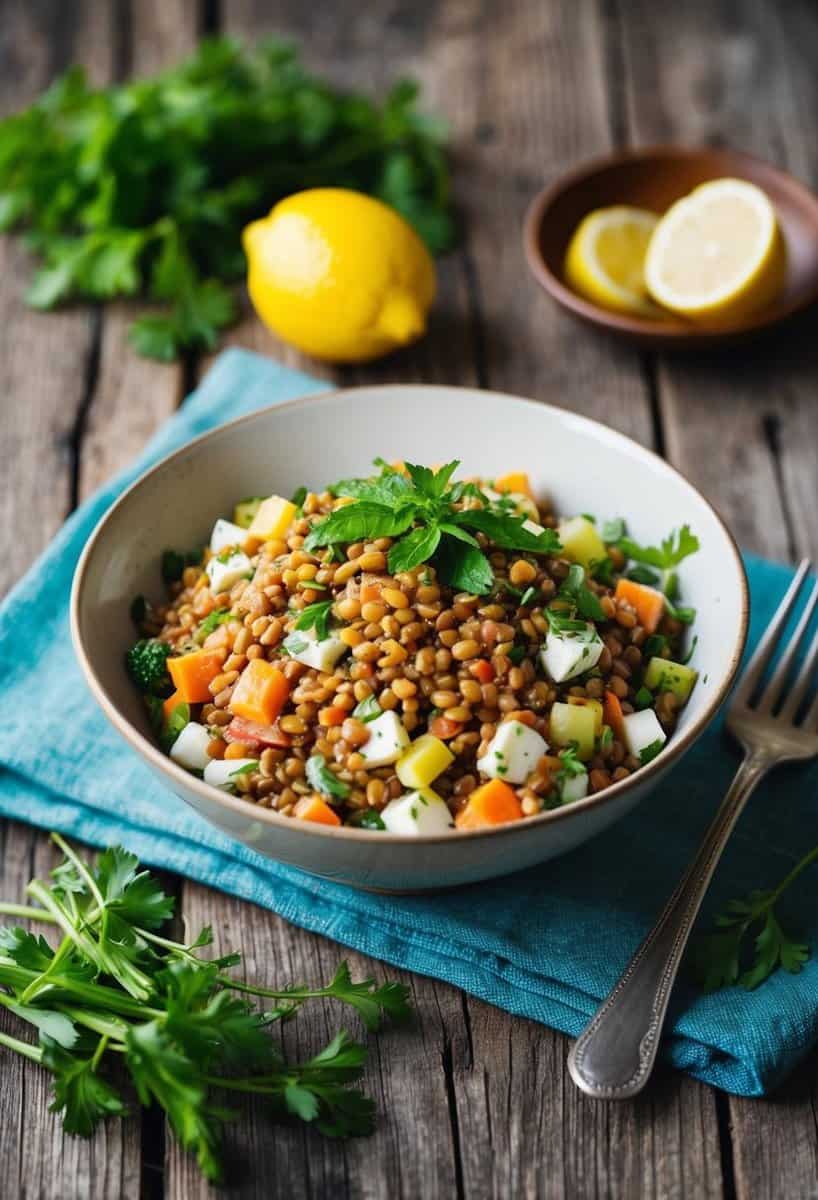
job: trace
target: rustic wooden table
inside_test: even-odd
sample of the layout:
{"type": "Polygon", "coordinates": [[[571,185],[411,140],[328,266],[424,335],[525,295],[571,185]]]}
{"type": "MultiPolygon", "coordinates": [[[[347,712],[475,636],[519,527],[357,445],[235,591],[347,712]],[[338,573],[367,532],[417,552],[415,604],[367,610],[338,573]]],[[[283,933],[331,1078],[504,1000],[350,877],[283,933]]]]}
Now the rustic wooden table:
{"type": "MultiPolygon", "coordinates": [[[[668,6],[641,0],[338,0],[324,5],[292,0],[4,0],[0,8],[0,107],[7,112],[29,101],[68,63],[81,60],[100,83],[154,70],[188,53],[204,30],[251,36],[273,31],[302,41],[308,62],[341,83],[378,89],[402,72],[420,78],[428,104],[449,116],[466,234],[461,248],[440,263],[440,298],[430,334],[415,350],[363,371],[326,373],[342,384],[368,380],[419,380],[485,386],[545,399],[605,421],[664,454],[717,504],[744,546],[782,560],[818,550],[818,408],[818,346],[812,317],[773,338],[724,356],[683,360],[641,355],[570,323],[539,293],[524,268],[519,229],[527,202],[543,181],[577,161],[620,145],[675,140],[731,144],[769,158],[818,186],[818,12],[812,0],[693,0],[668,6]]],[[[374,1044],[368,1082],[383,1116],[375,1137],[343,1146],[300,1128],[274,1128],[252,1107],[228,1135],[231,1193],[250,1197],[596,1197],[817,1197],[818,1189],[816,1055],[769,1101],[728,1098],[681,1075],[661,1075],[638,1102],[602,1106],[580,1097],[566,1074],[564,1036],[496,1010],[432,980],[407,976],[420,1017],[415,1031],[385,1033],[374,1044]]],[[[34,314],[20,300],[29,265],[18,243],[0,245],[0,365],[3,546],[0,581],[8,587],[47,543],[71,509],[134,455],[195,382],[206,362],[166,367],[135,357],[126,344],[127,306],[34,314]]],[[[208,1190],[154,1113],[111,1123],[89,1143],[65,1137],[47,1109],[47,1081],[35,1067],[3,1057],[0,1090],[0,1196],[60,1198],[196,1197],[208,1190]]],[[[246,949],[249,971],[286,978],[322,978],[338,959],[338,947],[252,907],[178,879],[171,882],[185,916],[246,949]]],[[[45,835],[11,822],[2,829],[2,893],[9,896],[52,861],[45,835]]],[[[248,317],[232,333],[229,341],[297,362],[248,317]]],[[[298,1038],[327,1033],[320,1012],[298,1038]]],[[[355,970],[378,973],[379,966],[352,955],[355,970]]]]}

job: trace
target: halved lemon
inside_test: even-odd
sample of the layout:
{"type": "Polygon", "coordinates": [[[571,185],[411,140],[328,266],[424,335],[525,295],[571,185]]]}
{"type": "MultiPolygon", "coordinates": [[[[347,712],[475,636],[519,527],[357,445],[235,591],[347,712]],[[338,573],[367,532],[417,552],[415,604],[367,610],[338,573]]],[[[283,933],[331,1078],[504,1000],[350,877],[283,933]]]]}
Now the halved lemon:
{"type": "Polygon", "coordinates": [[[649,211],[630,206],[614,206],[594,211],[584,218],[573,235],[566,254],[565,273],[567,281],[577,292],[603,307],[644,316],[659,316],[658,311],[648,295],[644,274],[645,256],[659,218],[649,211]]]}
{"type": "Polygon", "coordinates": [[[657,225],[645,259],[645,276],[649,292],[661,306],[696,321],[724,324],[765,306],[782,286],[785,268],[785,248],[772,203],[761,189],[743,180],[725,178],[703,184],[672,206],[657,225]]]}

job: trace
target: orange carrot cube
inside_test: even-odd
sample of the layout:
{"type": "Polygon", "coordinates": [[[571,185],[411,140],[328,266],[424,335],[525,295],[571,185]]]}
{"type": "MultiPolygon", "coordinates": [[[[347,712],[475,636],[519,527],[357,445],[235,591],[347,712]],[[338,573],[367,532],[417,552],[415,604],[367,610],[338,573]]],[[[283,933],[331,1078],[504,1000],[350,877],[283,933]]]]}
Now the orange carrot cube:
{"type": "Polygon", "coordinates": [[[341,820],[337,813],[322,799],[312,796],[304,796],[294,806],[293,815],[303,820],[330,826],[341,826],[341,820]]]}
{"type": "Polygon", "coordinates": [[[662,618],[665,608],[665,597],[659,590],[621,577],[617,583],[614,595],[615,599],[624,601],[633,607],[635,611],[640,624],[649,634],[654,632],[662,618]]]}
{"type": "Polygon", "coordinates": [[[494,484],[495,490],[503,494],[508,493],[522,494],[534,499],[528,475],[526,472],[519,471],[509,473],[495,479],[494,484]]]}
{"type": "Polygon", "coordinates": [[[519,819],[523,816],[521,804],[514,790],[502,780],[493,779],[472,792],[465,807],[456,817],[455,824],[458,829],[471,829],[484,828],[519,819]]]}
{"type": "Polygon", "coordinates": [[[283,673],[270,663],[263,659],[253,659],[244,669],[234,689],[228,708],[235,716],[268,725],[272,725],[279,715],[289,694],[289,685],[283,673]]]}
{"type": "Polygon", "coordinates": [[[176,657],[171,656],[167,660],[167,667],[180,700],[190,703],[204,702],[211,699],[209,684],[221,672],[224,659],[224,651],[204,649],[176,657]]]}

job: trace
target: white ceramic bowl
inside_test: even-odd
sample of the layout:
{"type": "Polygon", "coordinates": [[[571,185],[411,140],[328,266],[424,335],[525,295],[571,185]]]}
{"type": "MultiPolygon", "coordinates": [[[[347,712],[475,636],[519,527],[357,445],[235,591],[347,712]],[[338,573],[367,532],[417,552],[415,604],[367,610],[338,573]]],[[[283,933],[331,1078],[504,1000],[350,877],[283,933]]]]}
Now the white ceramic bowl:
{"type": "Polygon", "coordinates": [[[362,387],[284,403],[239,419],[195,440],[154,467],[121,496],[97,526],[77,567],[72,597],[72,630],[76,651],[93,692],[111,722],[169,788],[221,830],[267,856],[349,884],[386,890],[413,890],[451,886],[507,873],[562,854],[608,827],[644,798],[702,733],[728,692],[745,643],[748,614],[747,583],[735,542],[712,507],[680,474],[651,452],[610,429],[562,409],[486,391],[433,386],[403,385],[362,387]],[[289,494],[302,484],[318,487],[340,477],[365,474],[375,456],[430,463],[460,458],[463,473],[491,476],[513,469],[526,469],[537,492],[551,495],[558,512],[624,516],[635,539],[653,543],[686,521],[701,540],[701,550],[680,567],[684,602],[696,606],[698,643],[693,661],[701,675],[673,738],[655,760],[632,777],[578,803],[488,831],[469,831],[415,839],[349,828],[332,829],[285,817],[218,791],[178,767],[156,747],[139,698],[123,671],[123,654],[134,637],[128,609],[134,594],[160,597],[159,560],[163,547],[204,544],[216,517],[230,514],[237,499],[251,494],[289,494]]]}

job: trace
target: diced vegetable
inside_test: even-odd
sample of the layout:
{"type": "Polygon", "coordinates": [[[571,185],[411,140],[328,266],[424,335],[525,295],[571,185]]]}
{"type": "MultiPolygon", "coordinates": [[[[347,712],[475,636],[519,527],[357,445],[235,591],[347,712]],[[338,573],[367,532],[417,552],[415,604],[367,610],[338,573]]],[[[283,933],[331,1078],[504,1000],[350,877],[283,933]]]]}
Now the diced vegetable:
{"type": "Polygon", "coordinates": [[[382,822],[390,833],[412,837],[447,833],[454,828],[451,814],[444,800],[430,788],[423,787],[389,802],[381,813],[382,822]]]}
{"type": "Polygon", "coordinates": [[[248,530],[254,519],[262,502],[262,497],[250,497],[240,502],[235,506],[233,518],[234,523],[244,530],[248,530]]]}
{"type": "Polygon", "coordinates": [[[665,610],[665,595],[656,589],[625,578],[620,578],[617,583],[614,595],[616,600],[623,600],[634,608],[640,625],[650,634],[654,633],[660,622],[665,610]]]}
{"type": "Polygon", "coordinates": [[[477,760],[477,767],[480,773],[495,779],[499,778],[510,783],[523,783],[535,769],[538,761],[548,751],[548,744],[538,732],[518,720],[505,720],[500,723],[485,755],[477,760]]]}
{"type": "Polygon", "coordinates": [[[132,680],[141,691],[155,694],[162,691],[167,684],[168,671],[166,661],[170,653],[170,646],[155,639],[142,639],[129,648],[125,656],[126,668],[132,680]]]}
{"type": "Polygon", "coordinates": [[[583,516],[577,516],[559,524],[558,532],[562,544],[564,556],[570,560],[579,563],[587,569],[594,562],[604,559],[607,553],[604,542],[593,523],[583,516]]]}
{"type": "Polygon", "coordinates": [[[232,791],[236,785],[236,778],[241,775],[251,773],[258,765],[258,761],[251,758],[238,758],[236,759],[210,759],[204,770],[204,781],[209,784],[222,790],[232,791]]]}
{"type": "Polygon", "coordinates": [[[251,660],[244,669],[234,689],[228,706],[231,713],[238,717],[265,725],[271,726],[279,715],[289,694],[289,684],[284,674],[271,663],[261,658],[251,660]]]}
{"type": "Polygon", "coordinates": [[[495,673],[493,666],[487,659],[478,659],[470,665],[469,669],[471,674],[481,683],[485,684],[490,682],[494,679],[495,673]]]}
{"type": "Polygon", "coordinates": [[[580,632],[549,630],[540,653],[541,662],[549,677],[555,682],[561,682],[584,673],[595,667],[602,654],[604,645],[593,624],[589,623],[585,632],[580,632]]]}
{"type": "Polygon", "coordinates": [[[595,735],[598,737],[602,730],[603,720],[603,706],[600,701],[589,697],[568,695],[567,702],[572,705],[589,709],[594,713],[595,725],[595,735]]]}
{"type": "Polygon", "coordinates": [[[453,721],[443,716],[437,716],[432,719],[429,724],[429,732],[442,740],[447,740],[453,738],[460,732],[462,726],[459,722],[453,721]]]}
{"type": "Polygon", "coordinates": [[[182,730],[170,749],[170,757],[180,765],[190,770],[204,770],[211,760],[207,752],[210,738],[205,727],[195,722],[189,722],[182,730]]]}
{"type": "Polygon", "coordinates": [[[519,493],[531,499],[534,498],[527,472],[517,471],[495,478],[494,487],[496,491],[502,494],[513,493],[519,493]]]}
{"type": "Polygon", "coordinates": [[[604,722],[611,728],[614,734],[620,741],[624,741],[624,716],[620,700],[614,692],[606,690],[603,710],[604,722]]]}
{"type": "Polygon", "coordinates": [[[185,702],[183,697],[177,689],[162,703],[163,715],[166,722],[169,719],[176,707],[180,704],[185,702]]]}
{"type": "Polygon", "coordinates": [[[197,703],[209,701],[211,697],[209,689],[210,682],[221,672],[224,659],[224,652],[204,649],[175,657],[170,657],[167,661],[168,670],[175,688],[181,698],[188,703],[197,703]]]}
{"type": "Polygon", "coordinates": [[[593,710],[556,701],[552,707],[550,717],[550,729],[551,739],[555,746],[566,747],[575,745],[578,758],[583,761],[589,760],[594,755],[596,722],[593,710]]]}
{"type": "Polygon", "coordinates": [[[331,672],[337,662],[349,648],[336,634],[330,633],[327,637],[319,639],[316,629],[296,629],[285,638],[283,644],[289,655],[296,660],[325,673],[331,672]]]}
{"type": "Polygon", "coordinates": [[[458,829],[474,829],[488,827],[519,819],[523,816],[521,804],[514,790],[506,783],[498,779],[493,779],[472,792],[466,805],[455,819],[455,824],[458,829]]]}
{"type": "Polygon", "coordinates": [[[649,662],[644,675],[644,684],[654,692],[668,691],[673,692],[683,703],[687,700],[698,678],[698,672],[689,666],[670,660],[657,657],[652,657],[649,662]]]}
{"type": "Polygon", "coordinates": [[[388,765],[397,761],[409,744],[409,734],[395,713],[388,710],[367,725],[370,735],[366,743],[359,747],[359,752],[369,768],[388,765]]]}
{"type": "Polygon", "coordinates": [[[231,553],[229,549],[223,551],[218,555],[210,559],[205,569],[209,580],[211,590],[216,594],[228,591],[239,579],[252,576],[252,565],[250,559],[244,552],[238,550],[231,553]]]}
{"type": "Polygon", "coordinates": [[[296,514],[296,506],[290,501],[274,494],[261,502],[248,530],[250,535],[266,540],[283,536],[291,524],[296,514]]]}
{"type": "Polygon", "coordinates": [[[210,550],[215,556],[228,547],[243,547],[248,535],[246,530],[238,525],[221,518],[215,522],[210,539],[210,550]]]}
{"type": "Polygon", "coordinates": [[[341,826],[341,820],[337,813],[323,800],[316,796],[303,796],[294,806],[293,815],[303,820],[330,826],[341,826]]]}
{"type": "Polygon", "coordinates": [[[629,714],[623,716],[624,738],[628,750],[631,754],[641,758],[644,752],[652,748],[657,744],[660,748],[667,739],[666,735],[653,709],[647,709],[629,714]]]}
{"type": "Polygon", "coordinates": [[[231,722],[226,728],[222,727],[222,735],[228,743],[237,742],[243,742],[253,749],[265,747],[286,748],[290,747],[292,743],[291,737],[280,729],[278,722],[270,724],[250,720],[235,716],[231,722]]]}
{"type": "Polygon", "coordinates": [[[415,740],[403,754],[396,764],[396,773],[401,783],[406,787],[413,789],[421,789],[426,787],[454,762],[454,756],[444,742],[430,734],[425,734],[415,740]]]}
{"type": "Polygon", "coordinates": [[[560,799],[563,804],[571,803],[586,797],[588,791],[589,779],[587,770],[570,775],[566,775],[560,782],[560,799]]]}

